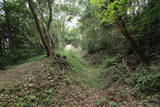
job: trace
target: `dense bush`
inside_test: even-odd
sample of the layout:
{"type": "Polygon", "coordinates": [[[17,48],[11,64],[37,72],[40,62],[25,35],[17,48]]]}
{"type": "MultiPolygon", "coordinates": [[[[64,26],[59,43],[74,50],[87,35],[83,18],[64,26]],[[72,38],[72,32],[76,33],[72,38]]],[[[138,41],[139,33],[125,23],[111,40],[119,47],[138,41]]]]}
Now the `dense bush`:
{"type": "Polygon", "coordinates": [[[117,82],[123,82],[124,83],[126,78],[128,74],[124,67],[121,65],[117,66],[116,64],[115,66],[111,66],[107,68],[102,70],[101,75],[106,84],[104,85],[108,86],[112,85],[117,82]]]}
{"type": "Polygon", "coordinates": [[[102,70],[101,74],[103,79],[106,83],[106,86],[110,86],[118,82],[118,83],[122,83],[132,87],[135,88],[138,93],[142,93],[146,95],[156,94],[160,95],[160,67],[159,60],[153,61],[152,61],[151,65],[139,65],[134,72],[128,72],[127,70],[123,64],[115,63],[117,62],[117,58],[115,57],[106,57],[103,61],[102,65],[101,65],[103,70],[102,70]]]}
{"type": "Polygon", "coordinates": [[[136,71],[129,79],[129,84],[136,88],[138,92],[139,91],[145,93],[146,95],[151,94],[157,93],[160,94],[160,69],[157,65],[157,67],[153,66],[148,67],[144,66],[140,66],[142,67],[139,67],[136,71]]]}
{"type": "Polygon", "coordinates": [[[0,56],[0,70],[3,69],[4,69],[8,66],[11,66],[17,64],[22,63],[30,58],[41,55],[44,53],[42,52],[43,50],[42,51],[38,51],[36,52],[32,50],[24,49],[16,49],[15,52],[10,55],[0,56]]]}
{"type": "Polygon", "coordinates": [[[116,65],[116,57],[111,57],[107,56],[103,59],[101,67],[104,68],[108,68],[108,67],[116,65]]]}
{"type": "Polygon", "coordinates": [[[3,0],[5,1],[0,1],[0,69],[2,69],[6,68],[6,66],[17,64],[17,63],[22,62],[27,59],[40,54],[43,50],[40,42],[38,38],[37,34],[34,24],[34,23],[30,14],[30,11],[23,0],[3,0]]]}

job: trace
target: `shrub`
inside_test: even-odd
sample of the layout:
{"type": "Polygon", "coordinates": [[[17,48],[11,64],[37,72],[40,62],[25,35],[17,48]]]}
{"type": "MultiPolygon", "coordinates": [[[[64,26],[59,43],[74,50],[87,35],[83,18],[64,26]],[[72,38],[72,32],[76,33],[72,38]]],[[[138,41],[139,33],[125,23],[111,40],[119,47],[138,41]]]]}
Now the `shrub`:
{"type": "Polygon", "coordinates": [[[160,95],[160,71],[156,68],[158,67],[153,66],[155,67],[152,66],[148,67],[144,66],[140,66],[142,67],[139,67],[136,71],[131,77],[129,80],[130,80],[129,83],[130,84],[136,88],[138,92],[139,91],[142,92],[148,95],[151,94],[159,93],[160,95]]]}
{"type": "Polygon", "coordinates": [[[102,77],[106,82],[106,86],[110,86],[110,85],[115,83],[118,82],[124,82],[126,78],[126,77],[128,74],[126,70],[124,70],[123,66],[119,66],[121,65],[117,66],[112,66],[105,69],[101,72],[102,77]]]}
{"type": "Polygon", "coordinates": [[[108,57],[108,56],[104,58],[101,66],[103,68],[108,68],[108,67],[116,65],[116,57],[108,57]]]}

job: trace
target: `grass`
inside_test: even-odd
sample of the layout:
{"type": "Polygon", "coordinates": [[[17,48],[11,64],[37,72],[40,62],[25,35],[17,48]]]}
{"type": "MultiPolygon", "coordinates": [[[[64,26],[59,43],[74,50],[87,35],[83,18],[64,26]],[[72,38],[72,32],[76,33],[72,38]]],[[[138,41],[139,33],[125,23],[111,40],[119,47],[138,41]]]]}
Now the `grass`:
{"type": "Polygon", "coordinates": [[[72,66],[74,70],[79,71],[79,72],[85,70],[87,66],[82,60],[77,57],[75,52],[71,51],[59,51],[58,49],[57,53],[60,53],[58,54],[63,55],[67,57],[67,59],[72,66]]]}
{"type": "Polygon", "coordinates": [[[89,71],[88,74],[90,75],[90,79],[89,83],[91,86],[92,87],[99,87],[103,86],[103,82],[100,76],[100,74],[99,69],[91,68],[87,71],[89,71]]]}
{"type": "Polygon", "coordinates": [[[38,60],[39,59],[43,58],[47,55],[42,55],[38,56],[32,57],[23,62],[24,63],[26,63],[38,60]]]}
{"type": "Polygon", "coordinates": [[[78,54],[72,51],[57,51],[58,54],[59,52],[59,54],[67,56],[67,60],[69,61],[73,68],[76,73],[80,75],[82,81],[86,84],[91,87],[97,87],[102,86],[102,81],[99,75],[100,72],[98,71],[100,70],[92,66],[89,66],[88,62],[87,62],[80,58],[75,55],[78,54]]]}

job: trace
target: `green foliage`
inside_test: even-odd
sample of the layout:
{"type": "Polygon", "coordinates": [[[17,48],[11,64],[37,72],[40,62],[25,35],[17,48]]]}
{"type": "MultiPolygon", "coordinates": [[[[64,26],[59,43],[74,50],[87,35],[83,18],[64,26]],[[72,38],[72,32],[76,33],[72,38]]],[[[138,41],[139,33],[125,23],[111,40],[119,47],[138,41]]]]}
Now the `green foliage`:
{"type": "Polygon", "coordinates": [[[101,66],[102,70],[103,69],[101,73],[102,77],[106,83],[105,82],[106,86],[109,86],[113,84],[118,82],[119,83],[124,83],[134,87],[135,89],[136,87],[137,92],[145,93],[146,95],[158,93],[159,95],[160,89],[160,72],[159,74],[160,69],[159,65],[159,61],[153,61],[151,65],[149,66],[144,66],[146,65],[140,66],[138,67],[134,73],[130,72],[127,72],[126,67],[125,69],[124,65],[118,64],[116,64],[116,57],[106,57],[101,66]]]}
{"type": "Polygon", "coordinates": [[[34,36],[37,35],[37,31],[36,33],[35,30],[33,23],[31,15],[30,17],[30,12],[26,6],[25,2],[22,0],[16,0],[12,1],[8,0],[5,0],[5,2],[0,4],[3,6],[1,6],[0,5],[1,10],[0,15],[0,27],[1,25],[0,32],[0,69],[4,69],[5,67],[9,65],[13,65],[19,63],[19,61],[23,61],[31,57],[39,55],[43,53],[43,51],[37,38],[37,37],[34,36]],[[1,8],[2,7],[4,7],[5,8],[1,8]]]}
{"type": "Polygon", "coordinates": [[[160,93],[160,75],[159,71],[160,69],[156,70],[151,68],[155,68],[151,66],[150,68],[143,66],[142,67],[138,67],[140,68],[136,70],[136,74],[135,72],[130,79],[131,79],[129,83],[130,85],[134,86],[137,90],[146,94],[147,95],[155,94],[156,93],[160,94],[159,91],[160,93]]]}
{"type": "MultiPolygon", "coordinates": [[[[47,55],[41,55],[39,56],[33,56],[30,58],[26,58],[22,60],[19,60],[15,63],[11,63],[7,62],[10,61],[14,60],[9,58],[11,57],[4,59],[2,59],[2,63],[0,60],[0,64],[1,62],[2,64],[0,67],[4,68],[5,69],[10,69],[16,67],[18,67],[16,66],[21,64],[30,62],[38,60],[43,58],[47,55]]],[[[2,68],[2,70],[3,70],[3,69],[2,68]]],[[[0,69],[0,71],[1,71],[1,70],[0,69]]]]}
{"type": "Polygon", "coordinates": [[[126,78],[129,74],[124,66],[124,65],[118,63],[118,61],[121,56],[120,52],[119,54],[118,54],[115,56],[114,57],[110,56],[105,56],[101,61],[101,65],[100,63],[99,67],[101,70],[101,76],[104,81],[105,81],[105,86],[108,86],[106,87],[113,85],[111,84],[120,83],[125,83],[125,80],[126,78]]]}
{"type": "Polygon", "coordinates": [[[148,2],[150,3],[146,6],[147,5],[143,6],[142,5],[143,11],[138,11],[137,14],[132,16],[128,17],[129,24],[129,28],[133,34],[146,37],[146,36],[149,37],[157,36],[159,31],[160,31],[159,26],[157,22],[159,22],[160,18],[159,14],[158,14],[160,10],[160,1],[158,0],[153,0],[148,2]],[[132,17],[134,18],[131,18],[132,17]]]}
{"type": "MultiPolygon", "coordinates": [[[[5,67],[9,65],[13,65],[32,57],[43,54],[43,49],[45,46],[41,40],[41,39],[37,31],[30,9],[29,9],[26,1],[24,0],[3,0],[5,1],[1,1],[0,6],[0,55],[0,69],[5,69],[5,67]]],[[[79,6],[73,4],[77,3],[81,0],[65,0],[63,3],[59,2],[55,2],[53,6],[51,6],[52,8],[53,13],[51,23],[51,31],[49,32],[52,39],[51,42],[53,44],[60,43],[59,47],[62,48],[67,44],[71,43],[77,46],[79,43],[78,30],[74,30],[69,31],[68,24],[65,24],[72,22],[72,20],[79,12],[79,6]]],[[[35,1],[34,3],[34,7],[39,16],[44,26],[43,28],[46,29],[46,25],[48,24],[49,14],[48,6],[46,1],[41,0],[39,1],[35,1]]],[[[57,47],[59,46],[55,46],[53,47],[57,47]]]]}
{"type": "Polygon", "coordinates": [[[70,63],[72,67],[74,73],[75,73],[81,76],[81,78],[77,78],[75,82],[78,83],[80,82],[81,84],[81,82],[84,83],[84,87],[86,85],[93,87],[91,86],[98,87],[103,85],[102,80],[99,76],[99,73],[96,68],[94,69],[88,66],[87,62],[84,62],[83,60],[76,56],[76,53],[72,51],[58,51],[56,52],[62,55],[64,55],[68,58],[67,59],[70,63]]]}
{"type": "MultiPolygon", "coordinates": [[[[86,4],[86,9],[84,13],[83,13],[79,22],[80,22],[80,27],[79,27],[81,31],[82,38],[81,40],[81,44],[83,49],[88,51],[90,53],[96,52],[100,50],[101,49],[105,49],[109,51],[111,53],[116,50],[116,47],[120,46],[123,40],[123,36],[122,38],[121,34],[113,24],[105,23],[102,24],[101,21],[101,19],[99,15],[101,14],[101,9],[95,7],[90,4],[86,4]]],[[[98,5],[98,3],[94,4],[97,5],[98,5]]],[[[105,16],[103,15],[102,15],[103,17],[105,16]]],[[[108,17],[107,15],[106,17],[108,17]]]]}
{"type": "Polygon", "coordinates": [[[102,68],[108,68],[108,67],[116,65],[117,59],[116,61],[116,57],[112,57],[106,56],[102,62],[102,66],[101,64],[102,68]]]}
{"type": "Polygon", "coordinates": [[[111,23],[111,24],[116,22],[119,17],[119,16],[123,16],[123,18],[125,14],[126,15],[128,7],[127,6],[128,3],[129,5],[130,1],[122,0],[116,0],[112,1],[108,0],[97,0],[99,1],[95,0],[91,0],[91,4],[92,2],[95,6],[95,3],[99,9],[98,10],[95,14],[98,18],[99,17],[101,23],[111,23]]]}
{"type": "MultiPolygon", "coordinates": [[[[137,0],[88,0],[90,1],[65,0],[64,3],[59,4],[55,3],[53,7],[53,19],[54,23],[51,23],[52,34],[53,32],[55,37],[52,42],[58,41],[60,45],[59,47],[62,48],[67,44],[72,44],[76,46],[80,45],[89,53],[96,53],[102,50],[108,50],[108,56],[103,59],[100,66],[101,72],[101,76],[104,81],[106,86],[113,86],[113,84],[120,83],[130,86],[136,89],[138,96],[144,95],[149,95],[160,96],[160,68],[159,61],[155,61],[150,65],[139,66],[134,72],[127,72],[127,70],[122,63],[117,60],[121,57],[121,54],[116,56],[115,53],[120,53],[119,48],[121,52],[128,48],[122,45],[127,43],[121,35],[120,31],[118,30],[116,26],[120,19],[124,20],[128,30],[133,36],[138,37],[144,36],[150,38],[147,40],[152,40],[153,43],[147,42],[147,46],[151,48],[152,45],[159,46],[159,44],[154,44],[153,39],[157,39],[158,43],[160,28],[160,14],[159,16],[160,8],[160,0],[151,0],[146,4],[141,5],[137,0]],[[66,24],[72,22],[75,16],[80,18],[77,28],[73,28],[70,30],[66,24]],[[78,3],[82,3],[82,6],[73,6],[78,3]],[[109,57],[112,53],[116,57],[109,57]],[[132,4],[136,3],[136,7],[132,4]],[[137,11],[133,10],[137,7],[137,11]],[[130,12],[132,14],[126,14],[130,12]]],[[[98,73],[96,68],[91,68],[72,51],[59,51],[58,49],[57,53],[66,56],[73,69],[69,71],[58,70],[52,67],[46,67],[45,73],[40,76],[36,76],[35,80],[44,80],[44,84],[40,81],[37,86],[33,81],[33,88],[17,85],[11,88],[0,86],[0,92],[7,95],[3,99],[3,105],[15,95],[15,106],[26,107],[33,107],[40,106],[37,104],[43,104],[47,106],[55,106],[56,102],[63,106],[65,97],[76,97],[83,98],[84,94],[83,88],[87,86],[96,87],[104,86],[98,73]],[[67,88],[71,85],[75,86],[78,85],[78,93],[73,92],[67,88]]],[[[38,56],[43,53],[43,47],[41,42],[37,36],[36,38],[37,33],[29,10],[24,0],[6,0],[6,2],[0,3],[0,70],[10,65],[22,63],[24,61],[28,62],[43,58],[38,56]]],[[[48,18],[48,11],[46,3],[44,0],[36,1],[34,2],[37,9],[36,11],[40,17],[45,17],[40,21],[45,22],[41,25],[45,25],[48,18]]],[[[130,88],[120,86],[117,90],[112,89],[113,95],[120,94],[124,99],[125,94],[132,95],[130,88]],[[115,93],[118,89],[119,93],[115,93]]],[[[97,106],[101,106],[106,102],[107,98],[102,98],[96,101],[97,106]]],[[[115,101],[108,101],[109,106],[118,107],[118,103],[115,101]]],[[[147,98],[153,102],[154,98],[147,98]]]]}
{"type": "Polygon", "coordinates": [[[105,22],[112,23],[116,22],[116,20],[117,20],[119,16],[124,16],[122,15],[126,14],[126,9],[127,11],[126,3],[129,1],[124,0],[118,1],[120,0],[114,0],[114,1],[107,4],[106,2],[101,2],[101,5],[99,7],[101,8],[106,6],[109,8],[101,10],[100,9],[100,13],[99,10],[97,14],[96,14],[100,19],[101,21],[99,22],[103,23],[107,23],[105,22]]]}
{"type": "Polygon", "coordinates": [[[115,101],[111,101],[110,103],[109,101],[109,105],[112,107],[118,107],[118,105],[115,101]]]}
{"type": "Polygon", "coordinates": [[[104,1],[102,0],[90,0],[91,3],[95,5],[99,4],[101,1],[104,1]]]}
{"type": "Polygon", "coordinates": [[[40,56],[36,56],[28,59],[24,62],[29,62],[38,60],[43,58],[47,55],[42,55],[40,56]]]}
{"type": "Polygon", "coordinates": [[[1,103],[0,101],[0,106],[3,106],[7,104],[12,106],[28,107],[47,106],[60,106],[64,105],[65,100],[71,97],[71,98],[78,99],[83,99],[86,93],[84,92],[85,88],[85,87],[82,81],[77,82],[79,81],[76,80],[80,77],[74,72],[70,72],[57,69],[56,67],[54,68],[49,64],[50,65],[46,65],[46,70],[44,71],[37,69],[38,68],[36,64],[37,74],[32,74],[32,79],[34,80],[29,80],[30,77],[29,77],[25,75],[26,77],[21,79],[16,83],[13,86],[12,84],[9,86],[0,86],[0,97],[1,103]],[[12,97],[10,97],[11,95],[14,100],[8,100],[12,97]],[[1,97],[4,96],[6,97],[1,97]],[[77,88],[78,86],[78,90],[77,88]]]}
{"type": "Polygon", "coordinates": [[[97,100],[96,103],[97,106],[102,106],[104,102],[105,103],[106,102],[106,98],[101,98],[97,100]]]}
{"type": "Polygon", "coordinates": [[[65,44],[65,45],[70,44],[71,44],[76,47],[78,47],[80,43],[80,37],[81,39],[80,35],[79,30],[80,29],[74,28],[70,30],[67,31],[69,32],[66,32],[66,36],[64,37],[65,41],[64,40],[65,44]]]}
{"type": "Polygon", "coordinates": [[[117,67],[119,66],[111,66],[107,68],[102,70],[101,73],[101,75],[103,79],[105,82],[105,86],[107,86],[107,87],[113,84],[119,82],[123,82],[121,83],[125,82],[125,79],[128,74],[124,67],[122,66],[117,67]]]}
{"type": "Polygon", "coordinates": [[[75,52],[71,51],[62,51],[58,50],[57,53],[60,53],[58,54],[63,55],[67,57],[67,59],[73,68],[75,70],[79,71],[83,71],[86,67],[84,63],[75,55],[75,52]]]}

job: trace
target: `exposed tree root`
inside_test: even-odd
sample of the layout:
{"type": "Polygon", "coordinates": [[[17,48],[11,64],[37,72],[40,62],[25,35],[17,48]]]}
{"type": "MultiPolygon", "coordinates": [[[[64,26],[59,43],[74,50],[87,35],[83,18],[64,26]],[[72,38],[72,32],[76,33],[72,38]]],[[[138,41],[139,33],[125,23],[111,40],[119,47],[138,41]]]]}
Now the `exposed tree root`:
{"type": "Polygon", "coordinates": [[[71,70],[72,69],[70,63],[67,61],[66,56],[62,56],[58,54],[54,53],[53,53],[51,57],[50,55],[50,58],[52,66],[56,66],[55,65],[59,67],[59,68],[63,70],[66,69],[71,70]]]}

